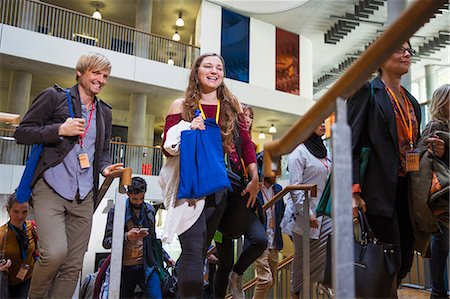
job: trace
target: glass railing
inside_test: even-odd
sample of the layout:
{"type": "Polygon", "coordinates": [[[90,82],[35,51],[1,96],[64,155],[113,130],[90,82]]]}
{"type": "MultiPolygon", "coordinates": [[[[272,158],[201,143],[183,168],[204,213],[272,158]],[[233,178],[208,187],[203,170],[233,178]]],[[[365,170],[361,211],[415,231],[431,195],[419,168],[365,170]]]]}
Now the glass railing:
{"type": "MultiPolygon", "coordinates": [[[[131,167],[134,174],[151,175],[158,176],[164,161],[164,156],[160,146],[154,146],[138,145],[112,141],[110,144],[110,155],[112,163],[123,163],[125,167],[131,167]]],[[[7,129],[0,129],[0,164],[25,165],[29,153],[31,149],[31,145],[23,145],[17,144],[13,136],[15,130],[7,129]]]]}
{"type": "Polygon", "coordinates": [[[105,20],[97,20],[90,16],[42,2],[27,0],[1,0],[0,5],[0,22],[9,25],[89,45],[165,63],[171,59],[176,66],[189,68],[194,60],[199,54],[200,48],[185,43],[172,41],[171,39],[148,33],[126,26],[105,20]]]}

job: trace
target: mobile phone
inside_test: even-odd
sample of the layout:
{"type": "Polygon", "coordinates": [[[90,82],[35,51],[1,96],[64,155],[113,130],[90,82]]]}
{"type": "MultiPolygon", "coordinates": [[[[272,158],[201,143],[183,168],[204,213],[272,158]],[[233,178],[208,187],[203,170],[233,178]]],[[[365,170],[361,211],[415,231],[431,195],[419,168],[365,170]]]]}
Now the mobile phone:
{"type": "Polygon", "coordinates": [[[147,231],[147,233],[149,229],[147,228],[141,228],[138,230],[143,231],[147,231]]]}

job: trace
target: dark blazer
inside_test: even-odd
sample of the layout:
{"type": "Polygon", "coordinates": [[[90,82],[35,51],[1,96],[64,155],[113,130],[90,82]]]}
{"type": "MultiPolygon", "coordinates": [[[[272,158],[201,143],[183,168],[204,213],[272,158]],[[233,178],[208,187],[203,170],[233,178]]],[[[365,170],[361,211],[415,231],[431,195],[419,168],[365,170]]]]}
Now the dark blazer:
{"type": "MultiPolygon", "coordinates": [[[[360,153],[362,147],[369,147],[370,151],[368,163],[364,179],[361,196],[365,200],[367,207],[367,213],[382,216],[392,217],[394,211],[395,199],[398,175],[399,151],[395,116],[391,101],[383,83],[379,76],[372,81],[372,84],[368,82],[364,85],[347,101],[348,113],[348,121],[352,131],[353,179],[353,184],[360,183],[359,167],[360,165],[360,153]]],[[[420,107],[417,101],[409,92],[404,89],[405,93],[409,99],[413,106],[419,127],[421,120],[421,116],[420,107]]]]}
{"type": "MultiPolygon", "coordinates": [[[[48,88],[39,94],[33,102],[30,108],[23,118],[19,126],[16,130],[14,136],[18,144],[44,144],[36,169],[32,182],[32,187],[48,168],[58,165],[73,148],[79,137],[59,137],[58,132],[60,126],[70,115],[65,90],[56,85],[48,88]]],[[[96,131],[95,154],[93,166],[94,182],[94,201],[96,204],[99,182],[99,178],[98,174],[111,163],[109,152],[109,144],[111,136],[112,120],[111,106],[98,99],[96,109],[96,131]]],[[[75,117],[82,118],[81,102],[77,84],[70,89],[70,93],[75,117]]]]}
{"type": "MultiPolygon", "coordinates": [[[[276,244],[275,244],[277,249],[280,250],[283,248],[283,243],[281,230],[280,225],[282,219],[284,214],[285,206],[285,205],[282,198],[275,203],[275,235],[274,240],[276,244]]],[[[264,205],[264,200],[261,191],[257,194],[257,203],[262,206],[264,205]]],[[[274,184],[272,188],[273,188],[274,195],[278,193],[282,190],[282,186],[278,184],[274,184]]],[[[265,226],[267,229],[267,222],[266,220],[265,226]]]]}

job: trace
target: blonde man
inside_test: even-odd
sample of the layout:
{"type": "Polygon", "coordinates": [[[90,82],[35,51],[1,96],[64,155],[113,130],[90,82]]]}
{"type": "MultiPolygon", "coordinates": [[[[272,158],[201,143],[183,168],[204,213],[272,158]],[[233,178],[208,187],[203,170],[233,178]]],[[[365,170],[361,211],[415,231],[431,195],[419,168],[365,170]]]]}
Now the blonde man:
{"type": "Polygon", "coordinates": [[[94,203],[96,199],[100,173],[106,176],[112,171],[123,165],[119,164],[111,165],[109,154],[109,143],[111,132],[111,107],[96,97],[107,82],[111,69],[110,61],[103,55],[96,53],[88,53],[79,58],[76,68],[76,79],[78,83],[67,91],[56,85],[45,90],[35,99],[15,133],[15,138],[19,144],[44,144],[32,181],[34,210],[40,241],[41,255],[34,268],[29,294],[29,298],[71,298],[74,292],[90,236],[94,203]]]}

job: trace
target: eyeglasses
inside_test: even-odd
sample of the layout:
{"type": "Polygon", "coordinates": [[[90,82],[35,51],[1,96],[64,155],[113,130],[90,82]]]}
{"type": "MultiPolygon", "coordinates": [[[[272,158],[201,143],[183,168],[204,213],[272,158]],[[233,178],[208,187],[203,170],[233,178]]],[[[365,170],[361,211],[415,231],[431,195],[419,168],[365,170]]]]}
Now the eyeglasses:
{"type": "Polygon", "coordinates": [[[396,52],[396,53],[401,54],[403,55],[405,52],[406,50],[410,55],[411,56],[415,56],[416,52],[415,50],[411,48],[406,48],[403,47],[399,48],[396,52]]]}

